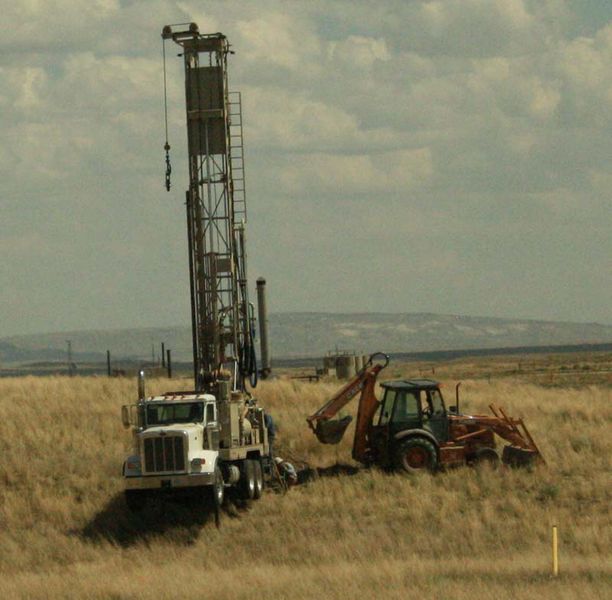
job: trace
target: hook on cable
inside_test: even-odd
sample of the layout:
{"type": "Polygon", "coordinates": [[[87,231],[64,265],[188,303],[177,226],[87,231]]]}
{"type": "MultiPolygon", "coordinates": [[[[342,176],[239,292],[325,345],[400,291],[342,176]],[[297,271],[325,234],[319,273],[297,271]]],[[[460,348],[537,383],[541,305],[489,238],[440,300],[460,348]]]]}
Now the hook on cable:
{"type": "Polygon", "coordinates": [[[170,148],[170,144],[166,141],[164,148],[166,155],[165,161],[166,161],[165,185],[167,191],[170,191],[171,185],[171,174],[172,170],[170,160],[170,153],[169,155],[170,148]]]}

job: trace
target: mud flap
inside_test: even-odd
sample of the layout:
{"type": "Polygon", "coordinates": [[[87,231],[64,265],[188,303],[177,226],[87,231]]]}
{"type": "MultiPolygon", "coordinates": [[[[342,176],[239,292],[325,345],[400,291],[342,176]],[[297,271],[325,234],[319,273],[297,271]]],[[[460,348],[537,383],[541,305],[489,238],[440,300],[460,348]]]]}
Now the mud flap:
{"type": "Polygon", "coordinates": [[[518,467],[529,466],[533,464],[538,460],[541,460],[539,453],[537,451],[521,448],[517,446],[509,445],[504,447],[502,457],[502,462],[507,465],[514,467],[518,467]]]}
{"type": "Polygon", "coordinates": [[[315,434],[320,443],[327,444],[338,444],[341,440],[345,432],[352,420],[352,416],[348,415],[338,420],[324,420],[318,421],[315,430],[315,434]]]}

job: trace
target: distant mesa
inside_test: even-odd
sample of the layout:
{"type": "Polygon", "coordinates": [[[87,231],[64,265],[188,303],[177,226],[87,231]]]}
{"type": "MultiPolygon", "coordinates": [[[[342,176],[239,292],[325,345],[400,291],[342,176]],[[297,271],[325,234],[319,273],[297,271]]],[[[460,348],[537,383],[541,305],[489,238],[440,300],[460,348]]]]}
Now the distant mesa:
{"type": "MultiPolygon", "coordinates": [[[[292,313],[274,313],[269,316],[269,329],[273,356],[277,358],[319,357],[335,347],[364,351],[382,350],[392,353],[426,352],[469,349],[587,344],[603,344],[612,342],[612,326],[594,323],[576,323],[417,313],[396,314],[392,313],[338,313],[296,312],[292,313]]],[[[188,362],[191,358],[191,332],[189,326],[68,332],[0,338],[0,364],[27,362],[66,361],[66,339],[71,339],[74,362],[104,362],[106,350],[110,350],[114,358],[138,360],[151,359],[152,346],[157,347],[163,341],[171,349],[174,360],[188,362]]]]}

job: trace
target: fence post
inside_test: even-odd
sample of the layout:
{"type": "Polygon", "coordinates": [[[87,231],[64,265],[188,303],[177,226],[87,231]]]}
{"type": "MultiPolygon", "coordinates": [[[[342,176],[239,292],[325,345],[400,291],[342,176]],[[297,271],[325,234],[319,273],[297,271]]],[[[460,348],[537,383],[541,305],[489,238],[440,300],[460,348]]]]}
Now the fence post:
{"type": "Polygon", "coordinates": [[[557,526],[553,524],[552,529],[552,572],[554,577],[558,576],[558,570],[559,572],[558,563],[558,537],[557,526]]]}

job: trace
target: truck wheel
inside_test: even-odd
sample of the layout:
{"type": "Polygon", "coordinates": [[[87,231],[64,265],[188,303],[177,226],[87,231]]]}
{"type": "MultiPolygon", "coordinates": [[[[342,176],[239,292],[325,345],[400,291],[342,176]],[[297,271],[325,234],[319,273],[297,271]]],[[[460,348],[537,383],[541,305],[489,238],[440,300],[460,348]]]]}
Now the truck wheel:
{"type": "Polygon", "coordinates": [[[224,499],[225,492],[223,476],[220,467],[216,465],[215,470],[215,479],[213,485],[209,487],[211,495],[213,507],[217,510],[222,506],[224,499]]]}
{"type": "Polygon", "coordinates": [[[264,486],[264,482],[262,466],[260,460],[254,460],[253,463],[255,475],[255,480],[254,499],[258,499],[262,497],[264,486]]]}
{"type": "Polygon", "coordinates": [[[125,490],[125,498],[128,509],[132,512],[139,512],[143,510],[146,504],[147,496],[142,490],[125,490]]]}
{"type": "Polygon", "coordinates": [[[473,460],[473,466],[484,466],[493,469],[497,468],[499,465],[499,456],[493,448],[484,447],[478,449],[475,453],[473,460]]]}
{"type": "Polygon", "coordinates": [[[242,498],[246,500],[252,500],[255,496],[255,471],[253,461],[248,459],[243,461],[241,470],[240,489],[242,498]]]}
{"type": "Polygon", "coordinates": [[[421,472],[426,470],[433,471],[436,469],[438,462],[436,449],[433,443],[425,438],[418,437],[411,438],[401,443],[396,450],[394,464],[397,469],[409,473],[421,472]]]}

